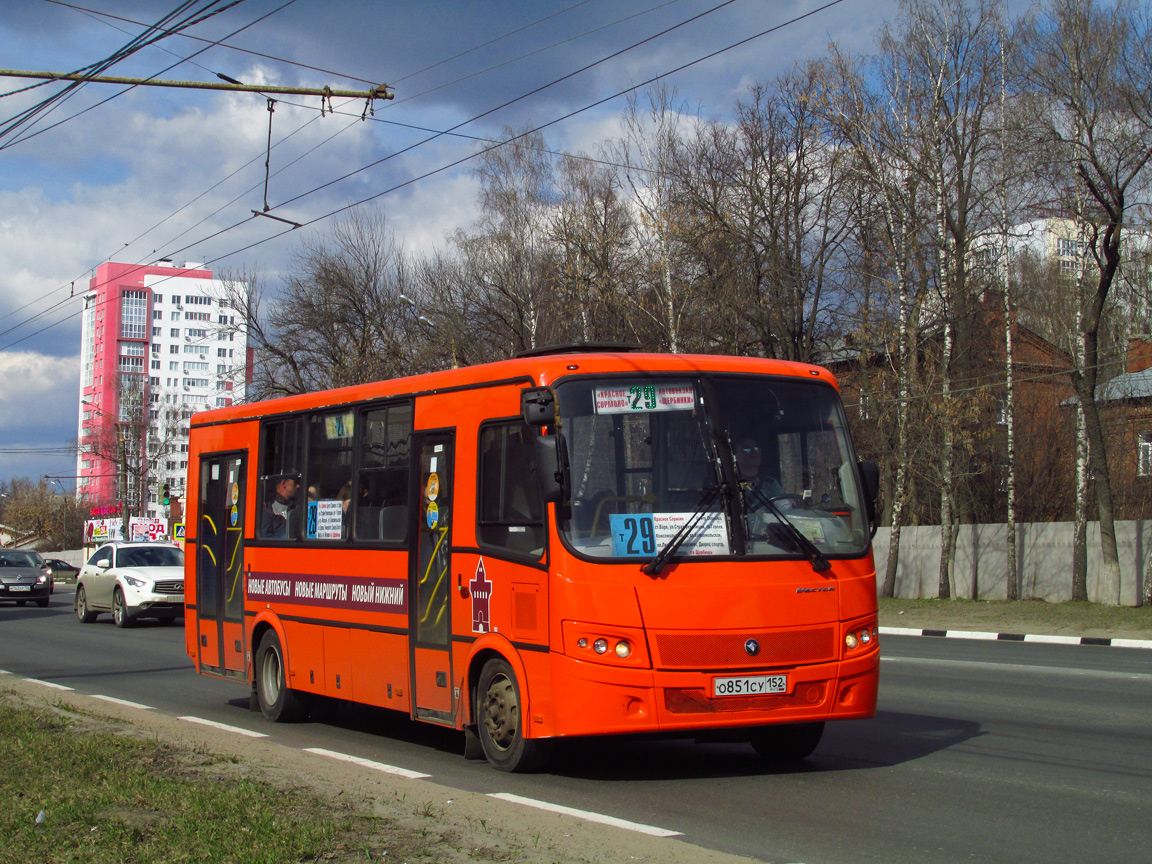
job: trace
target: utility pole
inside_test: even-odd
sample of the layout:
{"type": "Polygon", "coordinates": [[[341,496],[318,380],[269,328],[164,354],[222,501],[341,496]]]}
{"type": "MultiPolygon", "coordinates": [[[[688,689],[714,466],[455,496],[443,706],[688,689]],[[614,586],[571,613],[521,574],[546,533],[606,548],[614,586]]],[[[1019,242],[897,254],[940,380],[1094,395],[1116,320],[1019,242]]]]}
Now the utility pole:
{"type": "Polygon", "coordinates": [[[247,85],[219,73],[217,75],[223,83],[210,82],[180,81],[112,76],[88,75],[80,73],[60,73],[39,71],[0,69],[0,77],[22,78],[116,84],[131,86],[143,86],[257,93],[261,94],[319,96],[325,101],[335,97],[365,99],[369,104],[377,99],[390,100],[395,98],[384,83],[366,91],[335,89],[328,87],[319,88],[285,87],[270,85],[247,85]]]}

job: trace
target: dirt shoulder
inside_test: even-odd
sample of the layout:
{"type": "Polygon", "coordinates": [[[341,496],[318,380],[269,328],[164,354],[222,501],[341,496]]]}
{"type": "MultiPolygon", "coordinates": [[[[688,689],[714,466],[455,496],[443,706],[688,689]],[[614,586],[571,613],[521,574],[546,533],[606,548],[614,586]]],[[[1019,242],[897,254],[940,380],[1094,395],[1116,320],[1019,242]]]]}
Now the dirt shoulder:
{"type": "Polygon", "coordinates": [[[318,800],[314,817],[351,816],[358,827],[323,859],[334,864],[364,862],[460,864],[515,861],[530,864],[638,864],[748,864],[753,860],[706,850],[674,838],[656,837],[444,786],[426,779],[413,780],[280,745],[268,739],[254,739],[147,710],[141,710],[5,675],[0,677],[0,699],[31,707],[68,713],[79,724],[136,735],[147,735],[192,754],[209,752],[223,758],[213,760],[211,771],[222,779],[245,777],[263,781],[275,789],[308,791],[318,800]]]}
{"type": "Polygon", "coordinates": [[[1152,607],[1112,607],[1086,603],[1050,603],[1035,600],[1017,601],[919,600],[881,599],[880,604],[880,623],[882,627],[979,631],[1000,633],[1118,638],[1152,640],[1152,607]]]}

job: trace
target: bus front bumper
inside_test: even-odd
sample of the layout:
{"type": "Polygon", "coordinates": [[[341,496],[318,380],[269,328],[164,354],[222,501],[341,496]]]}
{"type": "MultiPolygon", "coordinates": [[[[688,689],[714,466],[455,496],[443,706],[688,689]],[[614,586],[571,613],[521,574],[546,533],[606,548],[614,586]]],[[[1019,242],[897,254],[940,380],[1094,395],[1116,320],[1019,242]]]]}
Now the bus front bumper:
{"type": "Polygon", "coordinates": [[[796,723],[869,718],[875,715],[879,666],[879,647],[847,661],[779,669],[741,670],[737,677],[787,675],[787,691],[776,695],[740,696],[714,696],[714,679],[735,677],[731,671],[677,671],[621,669],[552,653],[552,682],[565,682],[553,688],[551,710],[534,703],[533,714],[543,720],[537,706],[551,715],[548,722],[533,726],[537,735],[568,736],[632,733],[672,733],[759,726],[776,723],[796,723]]]}

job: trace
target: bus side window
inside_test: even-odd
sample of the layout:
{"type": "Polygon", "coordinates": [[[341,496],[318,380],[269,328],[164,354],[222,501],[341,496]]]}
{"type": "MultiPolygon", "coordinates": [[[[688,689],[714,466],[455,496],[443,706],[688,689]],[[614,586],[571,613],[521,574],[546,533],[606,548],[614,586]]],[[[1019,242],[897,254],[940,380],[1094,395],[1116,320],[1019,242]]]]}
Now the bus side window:
{"type": "Polygon", "coordinates": [[[352,503],[352,454],[354,427],[354,415],[352,411],[340,411],[313,415],[310,419],[306,480],[305,538],[313,540],[337,541],[348,538],[352,503]]]}
{"type": "Polygon", "coordinates": [[[259,487],[261,498],[261,517],[257,523],[257,536],[266,539],[294,539],[299,537],[299,514],[303,496],[299,485],[301,474],[301,425],[298,419],[266,422],[262,429],[262,441],[260,458],[261,472],[259,487]]]}
{"type": "Polygon", "coordinates": [[[544,510],[537,482],[532,442],[533,430],[518,420],[485,426],[480,433],[480,468],[477,537],[479,544],[500,547],[512,552],[539,557],[544,551],[544,510]]]}
{"type": "Polygon", "coordinates": [[[357,493],[353,502],[355,539],[365,541],[404,542],[407,534],[410,437],[413,423],[413,410],[411,402],[363,411],[359,421],[359,470],[357,478],[357,493]]]}

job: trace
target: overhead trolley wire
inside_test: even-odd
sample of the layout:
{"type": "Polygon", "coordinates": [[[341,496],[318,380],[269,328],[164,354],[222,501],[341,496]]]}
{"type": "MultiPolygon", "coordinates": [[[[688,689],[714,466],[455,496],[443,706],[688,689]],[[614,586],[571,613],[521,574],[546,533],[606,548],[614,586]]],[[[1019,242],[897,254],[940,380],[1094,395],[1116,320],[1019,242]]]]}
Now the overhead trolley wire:
{"type": "MultiPolygon", "coordinates": [[[[77,70],[75,74],[86,73],[98,75],[145,47],[167,37],[168,33],[148,38],[171,19],[193,5],[196,0],[185,0],[177,9],[162,18],[157,24],[151,25],[141,34],[113,54],[103,60],[77,70]]],[[[60,104],[73,96],[85,82],[81,80],[72,82],[56,93],[33,106],[20,112],[0,129],[0,139],[29,125],[41,115],[50,113],[60,104]]],[[[175,32],[201,22],[226,9],[239,4],[242,0],[235,0],[221,9],[210,11],[220,0],[210,0],[209,5],[199,12],[194,12],[176,23],[175,32]]],[[[58,126],[116,97],[119,93],[64,120],[34,132],[29,132],[8,142],[0,143],[0,149],[5,149],[58,126]]]]}
{"type": "MultiPolygon", "coordinates": [[[[465,163],[493,149],[564,121],[648,85],[801,21],[845,1],[832,0],[821,6],[671,69],[539,125],[506,141],[499,142],[354,202],[299,224],[311,226],[353,208],[465,163]]],[[[726,1],[609,55],[431,136],[423,141],[389,155],[291,198],[272,208],[282,207],[322,190],[442,136],[448,135],[456,130],[579,74],[735,2],[735,0],[726,1]]],[[[207,260],[205,265],[248,251],[293,231],[292,227],[207,260]]],[[[166,252],[166,256],[173,256],[243,225],[253,217],[247,217],[182,247],[166,252]]],[[[79,310],[0,348],[4,350],[80,314],[79,310]]]]}

